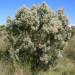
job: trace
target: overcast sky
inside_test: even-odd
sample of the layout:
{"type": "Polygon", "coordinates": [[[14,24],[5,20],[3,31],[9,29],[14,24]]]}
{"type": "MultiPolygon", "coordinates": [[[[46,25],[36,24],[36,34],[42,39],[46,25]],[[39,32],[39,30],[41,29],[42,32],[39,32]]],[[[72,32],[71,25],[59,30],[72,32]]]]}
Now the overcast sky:
{"type": "Polygon", "coordinates": [[[46,2],[49,6],[51,8],[55,11],[59,9],[60,8],[64,8],[65,12],[66,15],[69,16],[70,19],[69,20],[70,24],[73,24],[74,26],[75,22],[75,0],[0,0],[0,24],[5,24],[6,22],[6,18],[9,16],[14,17],[16,13],[16,12],[21,6],[25,5],[31,8],[33,6],[31,5],[38,4],[39,4],[43,2],[46,2]]]}

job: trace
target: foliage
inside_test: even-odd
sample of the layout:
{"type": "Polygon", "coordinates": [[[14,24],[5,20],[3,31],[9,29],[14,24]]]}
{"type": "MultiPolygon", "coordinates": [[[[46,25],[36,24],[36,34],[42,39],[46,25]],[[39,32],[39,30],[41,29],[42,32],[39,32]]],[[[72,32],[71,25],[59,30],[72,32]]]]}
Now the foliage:
{"type": "Polygon", "coordinates": [[[8,37],[10,44],[9,52],[11,56],[11,57],[15,62],[15,60],[22,63],[28,63],[28,61],[31,65],[32,70],[39,70],[43,69],[45,70],[49,68],[50,66],[54,66],[54,65],[56,62],[57,56],[59,51],[62,50],[63,50],[64,46],[68,39],[69,40],[71,36],[70,30],[71,32],[71,28],[68,25],[68,19],[65,15],[63,9],[59,10],[55,13],[47,6],[48,5],[44,3],[38,6],[34,6],[30,9],[25,7],[21,8],[17,13],[15,17],[15,19],[11,19],[9,16],[7,22],[6,30],[8,33],[8,37]]]}
{"type": "Polygon", "coordinates": [[[64,15],[64,11],[63,10],[59,10],[55,13],[45,4],[44,3],[39,6],[33,6],[32,9],[31,9],[24,7],[19,10],[16,15],[15,19],[11,19],[10,16],[7,21],[7,26],[6,28],[9,36],[8,37],[9,41],[11,45],[9,49],[10,54],[12,59],[21,62],[31,63],[31,67],[33,70],[48,69],[51,64],[53,66],[57,58],[58,52],[58,51],[62,50],[67,40],[70,39],[71,34],[70,31],[70,27],[68,25],[68,18],[64,15]]]}
{"type": "Polygon", "coordinates": [[[9,46],[10,46],[8,41],[9,41],[7,37],[7,31],[4,29],[7,27],[3,26],[0,26],[0,61],[3,57],[4,58],[7,60],[9,56],[9,54],[8,50],[9,46]]]}

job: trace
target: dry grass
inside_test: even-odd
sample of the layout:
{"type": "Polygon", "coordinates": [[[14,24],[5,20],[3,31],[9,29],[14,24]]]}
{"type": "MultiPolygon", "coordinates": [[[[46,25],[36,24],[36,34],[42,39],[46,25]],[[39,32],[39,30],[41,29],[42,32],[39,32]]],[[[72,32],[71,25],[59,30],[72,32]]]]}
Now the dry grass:
{"type": "Polygon", "coordinates": [[[56,66],[56,67],[52,69],[47,71],[48,72],[41,72],[37,75],[75,75],[75,64],[73,63],[68,59],[66,59],[59,61],[59,62],[56,66]]]}
{"type": "Polygon", "coordinates": [[[69,58],[70,59],[72,60],[70,61],[75,61],[75,34],[71,39],[66,47],[65,46],[64,52],[65,56],[69,58]]]}
{"type": "Polygon", "coordinates": [[[14,71],[14,69],[11,63],[7,61],[0,60],[0,75],[13,75],[14,71]]]}

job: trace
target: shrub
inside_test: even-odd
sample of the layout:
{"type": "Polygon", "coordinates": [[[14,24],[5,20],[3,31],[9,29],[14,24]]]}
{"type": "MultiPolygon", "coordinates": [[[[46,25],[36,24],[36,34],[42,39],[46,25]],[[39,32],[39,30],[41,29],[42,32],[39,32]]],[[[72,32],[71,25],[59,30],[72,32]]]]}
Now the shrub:
{"type": "Polygon", "coordinates": [[[57,56],[59,51],[64,49],[63,48],[64,46],[68,39],[69,40],[71,36],[70,30],[71,31],[70,27],[68,25],[68,19],[66,15],[65,17],[64,11],[61,9],[59,10],[55,13],[49,8],[47,4],[44,3],[38,6],[34,6],[30,9],[25,7],[21,8],[17,13],[15,19],[11,19],[10,16],[7,21],[7,25],[6,28],[9,36],[8,37],[10,44],[11,45],[9,49],[9,52],[11,56],[11,57],[15,62],[15,60],[22,63],[28,63],[28,61],[31,65],[31,69],[34,70],[39,70],[43,69],[45,70],[49,68],[50,66],[54,66],[54,65],[56,62],[57,56]]]}

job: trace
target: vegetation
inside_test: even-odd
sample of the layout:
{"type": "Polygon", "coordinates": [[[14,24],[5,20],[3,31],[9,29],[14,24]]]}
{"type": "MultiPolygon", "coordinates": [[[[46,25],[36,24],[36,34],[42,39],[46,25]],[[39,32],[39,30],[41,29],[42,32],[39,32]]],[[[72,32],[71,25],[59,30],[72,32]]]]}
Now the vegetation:
{"type": "MultiPolygon", "coordinates": [[[[47,4],[44,3],[38,6],[33,6],[31,9],[24,7],[19,10],[18,11],[14,19],[13,19],[10,17],[8,17],[6,26],[1,26],[0,29],[0,61],[0,66],[2,66],[0,75],[1,74],[6,75],[6,72],[8,72],[7,75],[42,75],[74,75],[75,73],[74,71],[75,69],[74,63],[70,61],[72,59],[68,59],[71,58],[75,59],[75,57],[73,53],[72,55],[74,56],[70,57],[69,56],[69,54],[71,54],[70,46],[68,47],[65,45],[67,45],[68,41],[71,37],[71,28],[67,25],[69,25],[67,16],[65,16],[64,11],[63,9],[57,10],[59,11],[54,12],[49,8],[47,4]],[[5,69],[2,73],[3,68],[3,64],[4,65],[7,64],[7,66],[5,66],[5,69]],[[9,71],[5,70],[8,68],[9,71]],[[72,67],[69,69],[67,68],[72,67]],[[69,51],[68,49],[69,48],[69,51]]],[[[73,50],[74,52],[74,49],[73,50]]]]}
{"type": "Polygon", "coordinates": [[[75,60],[75,34],[70,41],[69,42],[69,43],[65,48],[64,54],[74,62],[75,60]]]}

